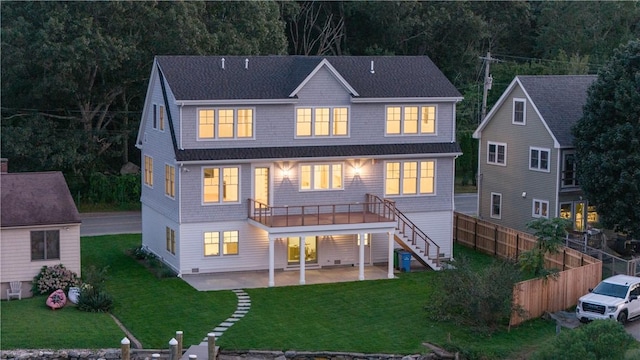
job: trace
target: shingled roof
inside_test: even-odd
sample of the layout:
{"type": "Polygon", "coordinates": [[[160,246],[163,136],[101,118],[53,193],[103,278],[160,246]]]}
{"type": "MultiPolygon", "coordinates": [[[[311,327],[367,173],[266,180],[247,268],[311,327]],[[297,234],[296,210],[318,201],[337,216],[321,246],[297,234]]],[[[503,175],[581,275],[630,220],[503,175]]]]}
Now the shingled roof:
{"type": "Polygon", "coordinates": [[[332,158],[383,155],[435,154],[453,154],[462,153],[460,146],[456,143],[405,143],[399,144],[352,145],[332,146],[263,147],[257,148],[200,149],[177,150],[176,161],[228,160],[278,159],[295,159],[315,157],[332,158]]]}
{"type": "Polygon", "coordinates": [[[331,57],[308,56],[157,56],[156,60],[177,101],[195,100],[256,99],[286,99],[325,59],[355,91],[360,98],[434,97],[441,98],[461,98],[461,95],[435,64],[426,56],[341,56],[331,57]]]}
{"type": "Polygon", "coordinates": [[[553,134],[562,147],[573,147],[573,137],[570,129],[583,116],[583,108],[586,102],[588,88],[596,80],[597,76],[593,75],[548,75],[546,76],[518,76],[517,78],[553,134]]]}
{"type": "Polygon", "coordinates": [[[59,172],[33,172],[29,173],[0,173],[1,204],[0,211],[0,227],[10,227],[61,224],[70,224],[81,223],[80,217],[63,175],[59,172]]]}

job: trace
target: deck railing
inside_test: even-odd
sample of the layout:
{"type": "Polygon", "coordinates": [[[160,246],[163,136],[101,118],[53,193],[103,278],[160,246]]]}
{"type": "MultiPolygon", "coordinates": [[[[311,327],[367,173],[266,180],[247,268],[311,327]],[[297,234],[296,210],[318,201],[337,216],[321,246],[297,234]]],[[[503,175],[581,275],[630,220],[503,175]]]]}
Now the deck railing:
{"type": "Polygon", "coordinates": [[[372,201],[336,204],[289,206],[270,206],[261,202],[252,199],[248,199],[248,217],[266,226],[273,227],[303,226],[345,224],[384,222],[390,222],[395,220],[394,215],[389,209],[389,204],[379,199],[372,201]]]}

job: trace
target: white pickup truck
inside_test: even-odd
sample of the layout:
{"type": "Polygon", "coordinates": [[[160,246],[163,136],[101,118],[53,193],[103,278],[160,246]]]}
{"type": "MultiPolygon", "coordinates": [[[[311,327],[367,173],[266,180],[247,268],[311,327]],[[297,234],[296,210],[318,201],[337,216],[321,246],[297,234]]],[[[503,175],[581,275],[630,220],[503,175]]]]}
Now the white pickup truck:
{"type": "Polygon", "coordinates": [[[604,280],[588,293],[579,299],[576,309],[576,315],[579,320],[583,322],[599,319],[615,319],[622,323],[640,316],[640,282],[640,277],[624,275],[615,275],[604,280]]]}

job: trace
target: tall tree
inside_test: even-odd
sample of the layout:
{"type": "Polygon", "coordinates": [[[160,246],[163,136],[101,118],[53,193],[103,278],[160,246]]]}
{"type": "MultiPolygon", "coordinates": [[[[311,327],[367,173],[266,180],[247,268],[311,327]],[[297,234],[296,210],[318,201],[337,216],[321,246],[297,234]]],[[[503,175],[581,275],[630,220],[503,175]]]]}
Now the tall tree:
{"type": "Polygon", "coordinates": [[[575,125],[573,130],[578,180],[590,203],[596,206],[600,223],[606,228],[626,232],[637,238],[640,234],[640,117],[640,41],[636,40],[620,47],[609,61],[598,73],[598,77],[589,90],[583,116],[575,125]]]}

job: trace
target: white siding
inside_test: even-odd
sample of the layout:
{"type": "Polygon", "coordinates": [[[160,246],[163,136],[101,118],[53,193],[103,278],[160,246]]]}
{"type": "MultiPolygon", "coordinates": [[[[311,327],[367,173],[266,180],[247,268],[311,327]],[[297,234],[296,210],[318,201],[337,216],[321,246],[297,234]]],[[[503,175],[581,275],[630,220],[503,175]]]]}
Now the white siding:
{"type": "Polygon", "coordinates": [[[0,229],[0,258],[1,262],[0,275],[1,291],[0,298],[5,299],[9,281],[23,281],[23,297],[30,296],[30,291],[25,291],[33,279],[43,266],[51,266],[61,264],[81,277],[80,229],[79,223],[69,225],[57,225],[27,228],[0,229]],[[52,260],[31,261],[30,236],[30,230],[60,230],[60,259],[52,260]]]}

